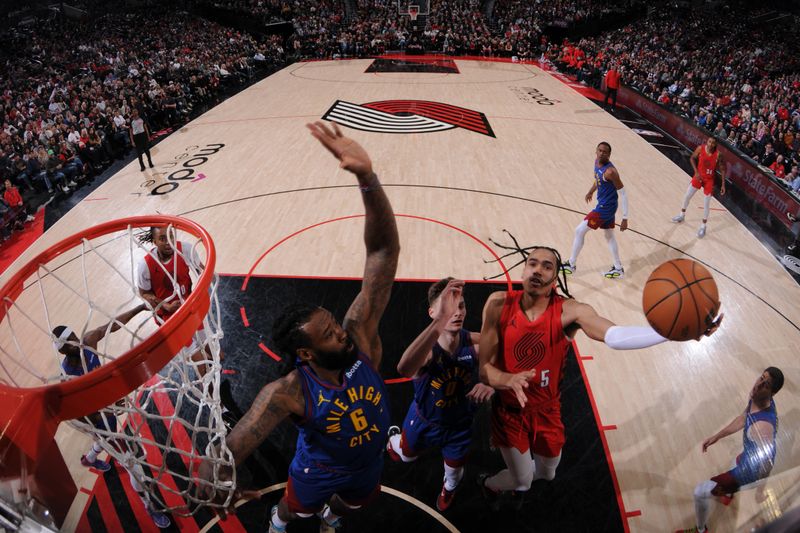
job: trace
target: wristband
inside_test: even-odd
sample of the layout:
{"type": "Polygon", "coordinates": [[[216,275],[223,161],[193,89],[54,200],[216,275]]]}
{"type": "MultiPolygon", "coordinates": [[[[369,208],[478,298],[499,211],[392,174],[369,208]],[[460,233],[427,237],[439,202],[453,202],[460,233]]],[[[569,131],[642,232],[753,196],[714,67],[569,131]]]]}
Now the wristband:
{"type": "Polygon", "coordinates": [[[370,192],[382,187],[381,183],[380,183],[376,174],[372,172],[370,183],[366,185],[359,185],[359,188],[362,193],[370,192]]]}

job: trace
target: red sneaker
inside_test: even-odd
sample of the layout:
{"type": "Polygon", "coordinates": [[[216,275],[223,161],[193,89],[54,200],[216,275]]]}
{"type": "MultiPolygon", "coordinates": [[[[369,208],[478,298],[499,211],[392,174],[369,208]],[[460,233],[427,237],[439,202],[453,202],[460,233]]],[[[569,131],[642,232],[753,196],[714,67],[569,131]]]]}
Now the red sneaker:
{"type": "Polygon", "coordinates": [[[455,492],[455,488],[451,491],[447,490],[443,484],[442,489],[437,499],[436,503],[436,507],[440,512],[444,512],[449,508],[453,501],[455,492]]]}

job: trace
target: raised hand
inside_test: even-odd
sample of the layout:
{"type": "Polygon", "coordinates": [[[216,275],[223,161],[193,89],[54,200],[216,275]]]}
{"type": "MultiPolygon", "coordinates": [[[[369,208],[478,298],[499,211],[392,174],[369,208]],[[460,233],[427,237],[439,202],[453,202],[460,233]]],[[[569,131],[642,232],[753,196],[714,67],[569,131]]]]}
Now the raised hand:
{"type": "Polygon", "coordinates": [[[370,157],[364,149],[355,141],[343,135],[337,124],[333,122],[333,129],[329,128],[325,123],[318,121],[314,123],[306,125],[313,136],[341,162],[340,167],[353,173],[360,177],[368,177],[372,172],[372,165],[370,157]]]}
{"type": "Polygon", "coordinates": [[[449,280],[447,285],[433,305],[433,313],[432,318],[435,320],[449,321],[452,316],[457,312],[465,282],[461,280],[449,280]]]}

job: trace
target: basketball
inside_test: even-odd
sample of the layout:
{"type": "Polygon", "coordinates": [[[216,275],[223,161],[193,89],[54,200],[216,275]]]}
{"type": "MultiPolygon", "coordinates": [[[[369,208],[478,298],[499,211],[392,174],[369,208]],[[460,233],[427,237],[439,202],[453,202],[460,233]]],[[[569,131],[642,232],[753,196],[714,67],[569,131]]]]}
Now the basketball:
{"type": "Polygon", "coordinates": [[[675,341],[685,341],[700,338],[715,318],[720,306],[717,286],[709,271],[703,265],[688,259],[676,259],[665,262],[654,270],[648,279],[643,292],[643,310],[650,325],[662,336],[675,341]]]}

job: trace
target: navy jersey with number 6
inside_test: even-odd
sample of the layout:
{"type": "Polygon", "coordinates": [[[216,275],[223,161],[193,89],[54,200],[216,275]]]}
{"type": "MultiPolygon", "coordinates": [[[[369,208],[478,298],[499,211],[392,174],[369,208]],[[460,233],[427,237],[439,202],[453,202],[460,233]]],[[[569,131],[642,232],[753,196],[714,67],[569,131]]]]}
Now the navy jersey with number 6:
{"type": "Polygon", "coordinates": [[[372,466],[377,458],[382,458],[390,419],[389,407],[384,382],[367,357],[360,353],[358,360],[344,372],[341,386],[337,386],[320,379],[308,365],[300,365],[296,368],[300,375],[306,407],[304,418],[296,421],[299,431],[295,461],[300,466],[318,466],[341,472],[353,472],[372,466]]]}
{"type": "MultiPolygon", "coordinates": [[[[419,415],[429,422],[448,427],[471,425],[473,415],[478,407],[465,396],[476,383],[477,356],[468,331],[463,328],[460,332],[459,347],[451,357],[438,343],[433,346],[431,360],[414,381],[415,393],[414,399],[419,415]]],[[[416,408],[412,404],[411,409],[416,408]]]]}

